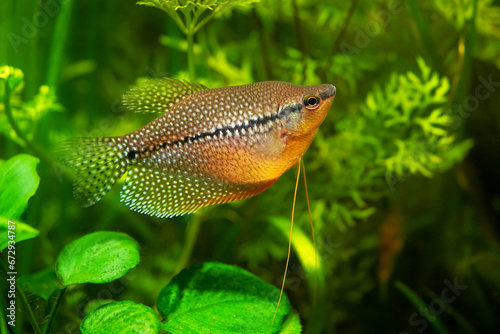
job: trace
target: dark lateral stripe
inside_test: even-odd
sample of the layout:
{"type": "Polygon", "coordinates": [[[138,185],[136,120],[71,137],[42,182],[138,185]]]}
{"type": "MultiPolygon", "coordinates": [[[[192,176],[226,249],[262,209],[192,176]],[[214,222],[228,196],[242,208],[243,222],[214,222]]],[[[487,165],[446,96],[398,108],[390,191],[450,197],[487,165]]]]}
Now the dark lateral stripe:
{"type": "Polygon", "coordinates": [[[228,126],[220,129],[216,129],[215,131],[198,134],[194,136],[188,136],[184,138],[168,143],[169,146],[177,144],[183,144],[195,141],[199,139],[203,139],[207,137],[218,137],[222,134],[223,135],[229,131],[232,135],[237,131],[247,130],[255,126],[265,125],[269,122],[274,121],[279,117],[277,113],[272,115],[263,117],[264,118],[254,119],[250,120],[240,125],[234,126],[228,126]]]}
{"type": "MultiPolygon", "coordinates": [[[[207,137],[218,137],[225,134],[229,131],[232,135],[237,131],[241,132],[243,130],[247,131],[255,126],[265,125],[269,122],[275,121],[279,118],[283,118],[287,116],[293,112],[300,112],[303,106],[302,104],[292,105],[281,108],[278,112],[268,116],[264,116],[263,118],[253,119],[247,121],[240,125],[234,126],[228,126],[211,132],[207,132],[199,134],[192,136],[187,136],[181,139],[176,140],[171,142],[165,142],[158,145],[159,148],[164,148],[168,146],[172,146],[185,144],[193,142],[199,139],[203,139],[207,137]]],[[[127,157],[130,161],[136,158],[138,152],[134,150],[128,152],[127,157]]]]}
{"type": "MultiPolygon", "coordinates": [[[[207,137],[218,137],[227,133],[229,131],[232,135],[237,129],[238,131],[247,130],[255,126],[263,125],[271,121],[273,121],[279,118],[278,114],[274,114],[269,116],[266,116],[260,119],[254,120],[253,119],[248,121],[244,124],[232,127],[228,126],[211,132],[207,132],[199,134],[192,136],[187,136],[181,139],[176,140],[171,142],[164,142],[156,147],[162,148],[166,148],[168,146],[172,146],[185,144],[193,142],[200,139],[204,139],[207,137]]],[[[131,155],[129,151],[129,156],[126,156],[130,159],[131,155]]]]}
{"type": "Polygon", "coordinates": [[[228,131],[232,134],[237,131],[247,130],[255,126],[265,125],[269,122],[277,120],[278,118],[282,118],[288,115],[293,112],[298,112],[303,108],[302,104],[297,104],[295,105],[287,106],[279,110],[279,112],[262,118],[256,119],[252,119],[240,125],[234,126],[228,126],[211,132],[207,132],[199,134],[192,136],[188,136],[178,140],[168,143],[164,143],[160,145],[163,149],[167,146],[172,146],[178,144],[183,144],[195,141],[199,139],[203,139],[207,137],[218,137],[227,133],[228,131]]]}

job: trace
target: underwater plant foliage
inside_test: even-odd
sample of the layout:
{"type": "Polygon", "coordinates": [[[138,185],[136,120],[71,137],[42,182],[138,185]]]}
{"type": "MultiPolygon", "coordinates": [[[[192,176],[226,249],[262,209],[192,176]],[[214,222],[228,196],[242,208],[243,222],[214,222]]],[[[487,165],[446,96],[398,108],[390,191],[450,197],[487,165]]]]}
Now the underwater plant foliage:
{"type": "Polygon", "coordinates": [[[0,2],[0,132],[0,287],[0,333],[97,333],[106,332],[179,333],[346,333],[387,332],[492,333],[500,330],[500,175],[500,3],[489,0],[445,1],[346,1],[297,0],[283,1],[155,0],[149,1],[9,0],[0,2]],[[274,315],[285,267],[296,173],[294,167],[263,193],[245,200],[205,208],[193,214],[164,220],[132,212],[119,199],[119,185],[93,207],[79,208],[72,196],[72,171],[58,162],[53,149],[66,138],[117,136],[136,130],[157,116],[131,113],[120,101],[129,88],[147,79],[164,77],[195,81],[212,88],[275,80],[302,85],[334,84],[338,93],[323,124],[303,159],[315,238],[313,243],[304,185],[300,180],[292,236],[292,251],[281,305],[274,315]],[[15,326],[7,308],[15,300],[15,326]],[[8,292],[14,283],[15,297],[8,292]]]}

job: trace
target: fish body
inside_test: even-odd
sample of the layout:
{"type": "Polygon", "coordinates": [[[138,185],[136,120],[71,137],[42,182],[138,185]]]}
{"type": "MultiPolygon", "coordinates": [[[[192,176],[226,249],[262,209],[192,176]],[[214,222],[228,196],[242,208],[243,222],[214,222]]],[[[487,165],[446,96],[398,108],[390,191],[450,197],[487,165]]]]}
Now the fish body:
{"type": "Polygon", "coordinates": [[[210,89],[198,84],[169,79],[152,79],[130,90],[123,98],[124,104],[133,111],[163,113],[160,117],[132,133],[119,137],[89,138],[76,138],[68,140],[61,146],[60,153],[64,162],[76,169],[74,192],[77,202],[84,206],[89,206],[99,201],[127,171],[127,176],[120,198],[133,210],[159,217],[171,217],[193,212],[204,206],[232,201],[255,195],[270,186],[286,171],[296,164],[309,147],[329,109],[336,91],[333,85],[299,86],[281,82],[263,82],[247,85],[210,89]]]}

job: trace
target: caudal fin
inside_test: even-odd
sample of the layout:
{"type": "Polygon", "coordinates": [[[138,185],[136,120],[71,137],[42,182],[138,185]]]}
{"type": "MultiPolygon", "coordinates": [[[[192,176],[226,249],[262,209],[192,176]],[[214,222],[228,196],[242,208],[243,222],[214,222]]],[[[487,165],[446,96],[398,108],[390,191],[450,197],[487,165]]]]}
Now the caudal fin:
{"type": "Polygon", "coordinates": [[[125,173],[130,162],[124,154],[119,142],[114,137],[106,137],[102,138],[73,138],[63,142],[56,151],[62,162],[71,167],[76,171],[74,183],[74,196],[78,204],[85,207],[91,206],[100,200],[111,188],[121,176],[125,173]]]}

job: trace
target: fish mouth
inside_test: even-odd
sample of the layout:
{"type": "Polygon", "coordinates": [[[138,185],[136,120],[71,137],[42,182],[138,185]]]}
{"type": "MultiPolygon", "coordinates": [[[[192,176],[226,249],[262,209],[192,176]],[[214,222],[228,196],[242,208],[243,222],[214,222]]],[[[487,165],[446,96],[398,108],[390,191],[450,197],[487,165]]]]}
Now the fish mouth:
{"type": "Polygon", "coordinates": [[[327,86],[319,92],[319,95],[322,100],[326,100],[327,99],[335,96],[336,94],[336,87],[330,84],[329,85],[325,85],[323,86],[327,86]]]}

